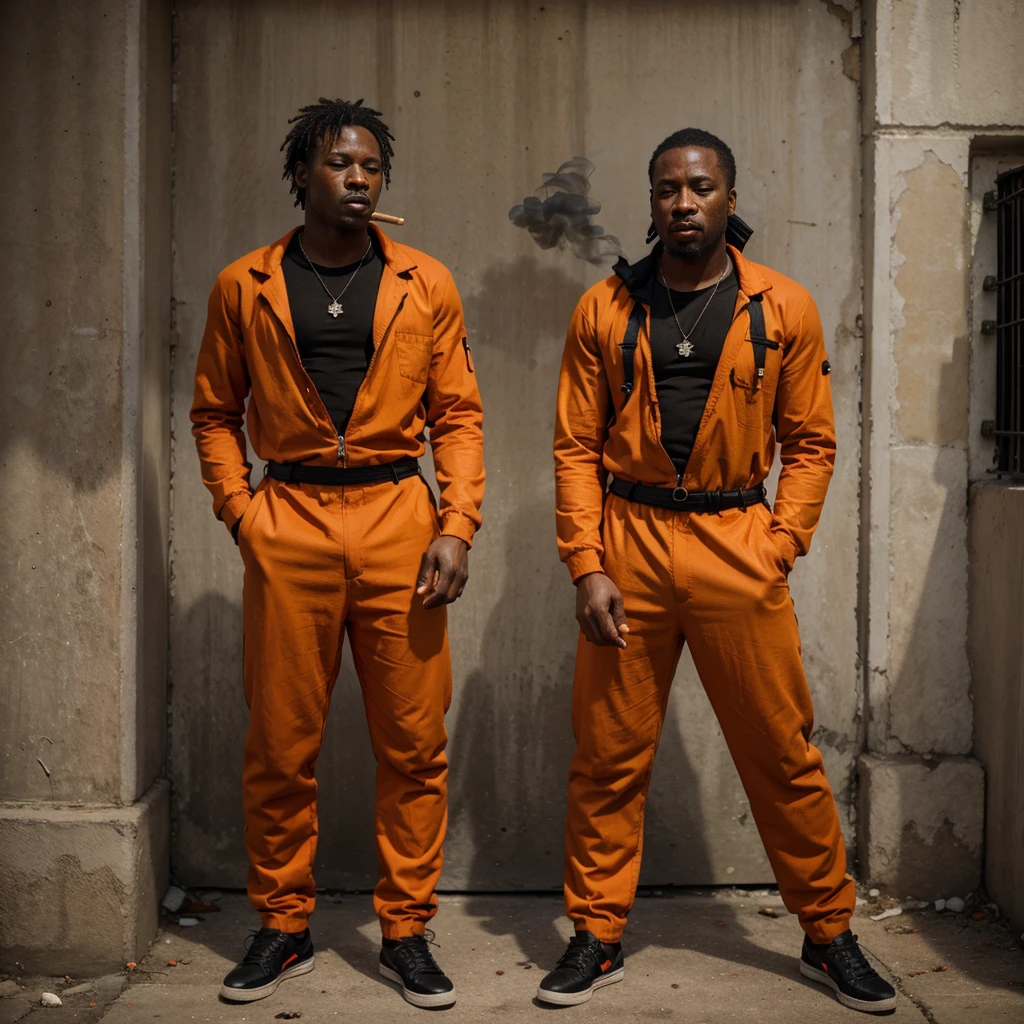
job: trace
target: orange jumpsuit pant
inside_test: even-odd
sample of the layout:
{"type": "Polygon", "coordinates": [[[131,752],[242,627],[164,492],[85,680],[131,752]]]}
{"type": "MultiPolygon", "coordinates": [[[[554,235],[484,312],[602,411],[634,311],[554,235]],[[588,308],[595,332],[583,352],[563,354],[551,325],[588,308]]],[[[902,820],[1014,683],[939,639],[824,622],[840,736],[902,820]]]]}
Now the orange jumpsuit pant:
{"type": "Polygon", "coordinates": [[[419,476],[365,486],[323,487],[264,480],[242,518],[238,538],[244,561],[244,686],[250,714],[243,769],[245,836],[250,863],[248,893],[265,926],[292,933],[303,930],[316,902],[313,868],[318,836],[315,769],[341,655],[343,631],[347,631],[362,692],[376,762],[376,839],[380,873],[374,901],[385,939],[420,934],[436,910],[435,889],[442,867],[442,845],[447,823],[447,775],[445,714],[451,700],[451,672],[444,606],[427,610],[414,590],[422,555],[441,530],[428,487],[419,476]]]}
{"type": "Polygon", "coordinates": [[[607,943],[619,940],[635,897],[642,852],[645,801],[672,680],[684,641],[689,643],[695,666],[721,726],[786,905],[814,942],[825,943],[847,929],[856,898],[853,882],[846,877],[845,851],[836,805],[824,773],[820,753],[810,742],[813,716],[783,552],[769,531],[771,513],[762,505],[710,514],[682,513],[643,506],[609,494],[603,518],[604,570],[622,592],[629,629],[625,649],[595,646],[580,636],[573,689],[573,723],[578,746],[570,768],[566,838],[565,893],[567,913],[578,929],[587,929],[607,943]]]}

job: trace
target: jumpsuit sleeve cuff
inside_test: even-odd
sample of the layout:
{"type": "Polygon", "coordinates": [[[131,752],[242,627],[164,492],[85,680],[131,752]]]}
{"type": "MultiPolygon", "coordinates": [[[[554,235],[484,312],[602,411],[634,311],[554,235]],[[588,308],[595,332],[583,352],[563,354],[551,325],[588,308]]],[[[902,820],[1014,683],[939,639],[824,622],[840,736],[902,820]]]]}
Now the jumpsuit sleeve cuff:
{"type": "Polygon", "coordinates": [[[228,499],[221,508],[218,517],[225,523],[230,533],[241,518],[252,499],[252,494],[248,492],[238,492],[228,499]]]}
{"type": "Polygon", "coordinates": [[[568,556],[565,561],[574,584],[581,576],[593,573],[600,573],[604,572],[599,551],[595,549],[584,549],[568,556]]]}
{"type": "Polygon", "coordinates": [[[441,536],[453,536],[463,540],[471,549],[477,526],[465,515],[455,510],[446,514],[443,519],[441,536]]]}

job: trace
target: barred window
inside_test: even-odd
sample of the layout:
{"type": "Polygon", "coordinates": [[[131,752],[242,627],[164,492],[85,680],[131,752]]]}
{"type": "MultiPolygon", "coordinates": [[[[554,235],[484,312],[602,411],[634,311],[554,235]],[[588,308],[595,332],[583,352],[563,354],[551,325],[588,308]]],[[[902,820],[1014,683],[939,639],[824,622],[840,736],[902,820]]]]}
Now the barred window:
{"type": "Polygon", "coordinates": [[[996,439],[996,472],[1024,475],[1024,165],[999,175],[996,180],[997,189],[985,195],[984,209],[997,215],[997,276],[985,278],[984,289],[997,291],[997,320],[983,322],[982,331],[996,334],[996,419],[985,423],[985,433],[996,439]]]}

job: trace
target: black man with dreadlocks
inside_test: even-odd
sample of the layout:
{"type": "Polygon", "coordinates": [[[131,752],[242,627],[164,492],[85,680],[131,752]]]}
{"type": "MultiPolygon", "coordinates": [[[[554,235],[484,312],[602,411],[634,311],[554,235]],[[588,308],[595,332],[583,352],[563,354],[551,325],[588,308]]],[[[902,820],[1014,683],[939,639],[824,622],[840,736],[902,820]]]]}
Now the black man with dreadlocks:
{"type": "Polygon", "coordinates": [[[583,1003],[595,990],[624,978],[622,939],[640,871],[646,794],[674,674],[685,641],[720,724],[786,905],[805,931],[800,971],[833,989],[842,1004],[867,1012],[890,1011],[896,993],[867,963],[848,924],[856,902],[836,806],[818,749],[811,743],[813,712],[788,578],[797,557],[807,553],[832,475],[836,446],[827,354],[817,309],[807,289],[770,267],[755,264],[726,239],[736,200],[734,157],[724,141],[699,129],[683,129],[661,142],[648,164],[655,249],[634,265],[620,259],[614,273],[582,296],[568,329],[559,384],[555,427],[556,513],[560,552],[576,585],[579,638],[573,687],[573,725],[577,744],[568,779],[564,894],[575,934],[558,965],[539,985],[538,1000],[559,1006],[583,1003]],[[764,487],[778,444],[782,467],[772,507],[764,487]]]}
{"type": "Polygon", "coordinates": [[[455,1002],[454,987],[433,959],[423,932],[435,909],[447,815],[446,713],[452,693],[445,606],[459,598],[468,578],[468,549],[479,524],[484,485],[481,406],[458,293],[448,270],[433,258],[390,239],[369,220],[390,174],[393,138],[377,112],[357,102],[323,100],[302,109],[285,141],[285,174],[304,212],[304,224],[225,268],[213,289],[196,372],[192,421],[204,482],[212,494],[214,511],[233,534],[244,563],[244,687],[250,715],[242,774],[249,895],[263,923],[242,962],[226,976],[221,992],[228,1000],[249,1002],[271,994],[282,981],[314,969],[308,921],[315,904],[314,862],[318,829],[314,772],[346,631],[364,698],[376,768],[376,835],[381,876],[374,897],[383,937],[379,968],[415,1006],[440,1007],[455,1002]],[[437,506],[418,468],[427,429],[440,493],[437,506]],[[264,480],[252,491],[243,422],[256,454],[268,463],[264,480]]]}

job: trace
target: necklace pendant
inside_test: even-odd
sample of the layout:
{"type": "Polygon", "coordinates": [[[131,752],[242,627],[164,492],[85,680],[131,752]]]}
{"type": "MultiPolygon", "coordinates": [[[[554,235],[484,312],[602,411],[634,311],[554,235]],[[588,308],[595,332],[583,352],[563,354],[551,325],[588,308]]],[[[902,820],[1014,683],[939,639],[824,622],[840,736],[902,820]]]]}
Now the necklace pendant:
{"type": "Polygon", "coordinates": [[[677,344],[676,347],[678,352],[681,357],[686,358],[690,357],[694,350],[694,346],[692,342],[687,339],[685,339],[677,344]]]}
{"type": "Polygon", "coordinates": [[[336,300],[327,306],[327,311],[332,317],[336,318],[343,313],[343,306],[336,300]]]}

